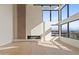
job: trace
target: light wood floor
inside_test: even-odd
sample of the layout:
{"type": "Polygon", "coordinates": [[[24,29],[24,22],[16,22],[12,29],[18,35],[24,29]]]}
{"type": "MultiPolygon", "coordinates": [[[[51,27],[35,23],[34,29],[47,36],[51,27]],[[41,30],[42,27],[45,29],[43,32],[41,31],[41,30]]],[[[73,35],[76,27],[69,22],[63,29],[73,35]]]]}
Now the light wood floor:
{"type": "Polygon", "coordinates": [[[41,41],[37,42],[33,41],[19,42],[14,42],[5,46],[0,47],[0,54],[3,55],[75,55],[79,54],[79,49],[71,46],[62,42],[58,40],[59,41],[49,42],[39,42],[41,41]]]}

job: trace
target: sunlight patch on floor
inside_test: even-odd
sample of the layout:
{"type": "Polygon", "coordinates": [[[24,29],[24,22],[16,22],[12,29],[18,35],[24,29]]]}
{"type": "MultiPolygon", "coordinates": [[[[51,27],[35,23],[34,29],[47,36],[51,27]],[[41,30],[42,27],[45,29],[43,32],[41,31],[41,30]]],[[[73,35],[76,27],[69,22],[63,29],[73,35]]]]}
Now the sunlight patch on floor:
{"type": "Polygon", "coordinates": [[[9,47],[0,47],[0,50],[4,50],[9,49],[18,48],[18,46],[11,46],[9,47]]]}
{"type": "Polygon", "coordinates": [[[45,46],[45,47],[49,47],[53,48],[60,49],[64,50],[69,51],[71,52],[72,50],[64,46],[56,41],[57,39],[58,41],[59,37],[52,36],[51,38],[49,33],[43,42],[43,40],[38,42],[38,45],[45,46]],[[50,37],[50,39],[48,38],[50,37]]]}
{"type": "Polygon", "coordinates": [[[50,42],[40,42],[37,44],[43,46],[48,47],[55,48],[59,49],[60,48],[54,45],[50,42]]]}
{"type": "Polygon", "coordinates": [[[55,41],[52,41],[57,45],[61,48],[61,49],[69,51],[73,51],[72,50],[66,47],[55,41]]]}
{"type": "Polygon", "coordinates": [[[53,36],[51,41],[55,41],[55,40],[59,39],[59,37],[55,37],[53,36]]]}

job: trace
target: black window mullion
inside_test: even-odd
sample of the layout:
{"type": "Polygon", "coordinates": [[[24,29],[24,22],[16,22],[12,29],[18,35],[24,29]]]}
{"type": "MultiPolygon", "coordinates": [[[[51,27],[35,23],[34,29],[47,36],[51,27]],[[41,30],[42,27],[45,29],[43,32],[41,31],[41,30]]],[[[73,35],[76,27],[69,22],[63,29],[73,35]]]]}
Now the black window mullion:
{"type": "Polygon", "coordinates": [[[50,6],[50,23],[51,21],[51,4],[50,6]]]}
{"type": "MultiPolygon", "coordinates": [[[[69,18],[69,4],[67,4],[67,18],[69,18]]],[[[67,24],[68,36],[69,38],[69,21],[67,24]]]]}
{"type": "Polygon", "coordinates": [[[51,13],[51,9],[50,12],[50,23],[51,21],[51,16],[52,18],[51,13]]]}
{"type": "MultiPolygon", "coordinates": [[[[58,12],[57,15],[58,13],[58,17],[57,18],[59,23],[59,9],[57,12],[58,12]]],[[[59,34],[59,24],[58,25],[58,36],[59,34]]]]}

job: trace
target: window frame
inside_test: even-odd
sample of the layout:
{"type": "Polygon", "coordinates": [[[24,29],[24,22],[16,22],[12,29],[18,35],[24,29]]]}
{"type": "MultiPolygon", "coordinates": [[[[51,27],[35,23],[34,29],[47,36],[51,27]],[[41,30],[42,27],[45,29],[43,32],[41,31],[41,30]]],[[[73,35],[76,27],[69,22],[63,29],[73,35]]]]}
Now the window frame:
{"type": "MultiPolygon", "coordinates": [[[[69,18],[69,4],[65,4],[60,10],[61,12],[66,5],[67,7],[67,18],[69,18]]],[[[67,37],[69,38],[69,22],[67,22],[67,33],[68,33],[67,37]]],[[[61,26],[61,35],[62,33],[62,27],[63,23],[61,26]]],[[[60,19],[63,21],[65,20],[60,19]]]]}
{"type": "MultiPolygon", "coordinates": [[[[59,19],[59,10],[42,10],[42,21],[43,19],[43,11],[50,11],[50,22],[52,21],[52,12],[51,11],[58,11],[58,21],[59,19]]],[[[59,26],[58,28],[58,36],[59,34],[59,26]]],[[[50,25],[53,26],[53,24],[50,25]]],[[[54,25],[57,26],[59,25],[54,25]]],[[[42,7],[43,7],[43,6],[42,5],[42,7]]],[[[50,7],[51,7],[51,6],[50,5],[50,7]]]]}
{"type": "MultiPolygon", "coordinates": [[[[79,21],[79,19],[77,19],[69,22],[69,24],[76,21],[79,21]]],[[[70,32],[72,32],[70,31],[70,27],[69,27],[69,38],[71,38],[70,36],[70,32]]],[[[75,39],[75,38],[72,38],[72,39],[75,39]]],[[[78,40],[77,38],[76,40],[78,40]]],[[[70,25],[69,25],[70,26],[70,25]]]]}

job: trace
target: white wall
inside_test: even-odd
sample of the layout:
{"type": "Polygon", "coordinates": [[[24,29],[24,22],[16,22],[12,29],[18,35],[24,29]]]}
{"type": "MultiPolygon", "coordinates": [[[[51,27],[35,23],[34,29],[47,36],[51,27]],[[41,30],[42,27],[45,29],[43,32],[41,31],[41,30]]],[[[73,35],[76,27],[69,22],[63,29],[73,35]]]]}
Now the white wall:
{"type": "Polygon", "coordinates": [[[13,6],[13,37],[16,41],[17,37],[17,5],[15,3],[13,6]]]}
{"type": "Polygon", "coordinates": [[[43,28],[42,17],[42,10],[40,6],[33,6],[31,3],[30,5],[26,5],[26,38],[28,34],[29,35],[40,35],[42,33],[43,29],[41,28],[43,28]]]}
{"type": "Polygon", "coordinates": [[[45,36],[45,41],[50,41],[51,39],[51,22],[49,21],[44,23],[45,27],[44,25],[45,30],[44,28],[44,35],[45,33],[44,38],[45,36]],[[47,34],[45,34],[46,33],[47,31],[47,34]]]}
{"type": "Polygon", "coordinates": [[[39,36],[43,34],[43,23],[41,23],[39,24],[31,30],[31,35],[38,35],[39,36]]]}
{"type": "Polygon", "coordinates": [[[5,45],[7,43],[12,42],[13,36],[13,27],[12,29],[13,25],[12,26],[13,22],[13,11],[12,7],[13,9],[12,5],[8,5],[4,4],[6,5],[0,5],[0,46],[3,45],[5,45]]]}

